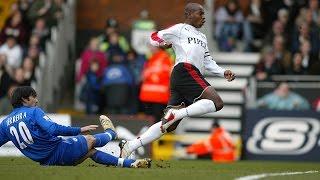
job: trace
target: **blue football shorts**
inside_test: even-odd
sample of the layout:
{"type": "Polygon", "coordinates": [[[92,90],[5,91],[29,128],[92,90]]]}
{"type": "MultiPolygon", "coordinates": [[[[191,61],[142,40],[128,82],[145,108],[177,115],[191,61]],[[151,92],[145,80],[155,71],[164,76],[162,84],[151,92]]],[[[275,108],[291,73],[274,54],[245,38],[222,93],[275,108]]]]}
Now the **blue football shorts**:
{"type": "Polygon", "coordinates": [[[88,153],[88,149],[87,142],[84,136],[80,135],[74,137],[65,139],[59,144],[57,148],[46,162],[41,163],[41,165],[50,165],[69,166],[76,165],[76,163],[88,153]]]}

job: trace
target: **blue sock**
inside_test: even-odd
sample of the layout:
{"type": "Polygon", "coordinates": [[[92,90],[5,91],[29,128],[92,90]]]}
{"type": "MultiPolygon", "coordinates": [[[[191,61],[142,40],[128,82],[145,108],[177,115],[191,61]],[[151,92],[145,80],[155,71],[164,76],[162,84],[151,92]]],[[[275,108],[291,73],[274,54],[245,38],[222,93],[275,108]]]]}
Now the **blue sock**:
{"type": "Polygon", "coordinates": [[[91,159],[97,163],[106,165],[110,165],[117,166],[118,164],[118,158],[109,154],[105,153],[101,151],[97,150],[91,157],[91,159]]]}
{"type": "Polygon", "coordinates": [[[105,153],[101,151],[97,150],[91,157],[91,159],[97,163],[107,165],[118,166],[127,167],[131,167],[131,164],[136,160],[131,159],[128,159],[118,158],[112,155],[105,153]]]}
{"type": "Polygon", "coordinates": [[[96,141],[94,145],[94,147],[101,147],[105,145],[110,141],[114,139],[116,137],[116,133],[112,130],[111,129],[107,129],[104,133],[101,133],[93,135],[95,137],[96,141]]]}
{"type": "Polygon", "coordinates": [[[123,163],[123,167],[129,167],[130,168],[132,163],[136,161],[132,159],[124,159],[123,163]]]}

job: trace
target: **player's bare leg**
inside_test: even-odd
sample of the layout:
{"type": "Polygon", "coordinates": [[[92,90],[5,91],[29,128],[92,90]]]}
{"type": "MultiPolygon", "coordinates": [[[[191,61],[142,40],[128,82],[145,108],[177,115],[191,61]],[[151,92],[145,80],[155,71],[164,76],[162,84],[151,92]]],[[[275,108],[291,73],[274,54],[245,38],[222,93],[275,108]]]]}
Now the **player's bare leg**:
{"type": "Polygon", "coordinates": [[[211,112],[220,111],[223,107],[223,102],[221,98],[212,86],[208,86],[202,93],[198,100],[192,104],[185,108],[179,109],[169,109],[168,111],[162,119],[162,132],[167,132],[168,128],[176,122],[179,121],[185,117],[189,117],[202,115],[211,112]]]}
{"type": "MultiPolygon", "coordinates": [[[[161,121],[159,122],[154,124],[145,132],[140,136],[137,138],[130,141],[122,140],[119,145],[121,150],[120,158],[121,157],[126,158],[130,156],[133,151],[139,147],[148,144],[153,141],[161,137],[161,136],[165,133],[161,131],[162,122],[161,121]]],[[[180,121],[175,122],[177,123],[172,124],[169,128],[168,132],[175,130],[180,121]]],[[[170,107],[176,109],[180,109],[185,107],[184,104],[181,104],[181,105],[170,107]]],[[[167,111],[168,110],[165,110],[165,114],[167,111]]]]}
{"type": "Polygon", "coordinates": [[[164,133],[169,132],[175,130],[180,121],[185,117],[202,115],[211,112],[220,111],[223,107],[223,102],[221,98],[212,86],[208,86],[203,92],[199,98],[199,100],[192,104],[187,107],[181,108],[175,109],[177,108],[170,108],[162,119],[162,121],[157,123],[153,125],[143,134],[139,137],[133,140],[129,141],[122,141],[119,145],[121,149],[121,153],[120,157],[129,157],[132,152],[136,149],[153,141],[161,137],[164,133]]]}

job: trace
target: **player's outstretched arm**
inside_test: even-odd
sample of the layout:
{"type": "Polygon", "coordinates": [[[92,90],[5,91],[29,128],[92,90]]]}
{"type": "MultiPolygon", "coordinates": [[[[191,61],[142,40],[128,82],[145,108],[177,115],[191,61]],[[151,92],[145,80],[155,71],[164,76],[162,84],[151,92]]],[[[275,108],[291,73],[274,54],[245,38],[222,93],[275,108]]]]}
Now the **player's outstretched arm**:
{"type": "Polygon", "coordinates": [[[56,123],[52,122],[52,121],[40,108],[36,108],[34,111],[35,120],[37,124],[38,125],[45,131],[46,131],[51,134],[57,136],[61,135],[62,136],[72,136],[79,135],[81,132],[81,128],[79,127],[73,127],[60,125],[56,123]]]}
{"type": "Polygon", "coordinates": [[[82,134],[87,134],[91,132],[92,131],[96,130],[98,127],[98,125],[90,125],[86,126],[80,128],[82,134]]]}
{"type": "Polygon", "coordinates": [[[226,70],[218,65],[217,64],[210,54],[208,48],[206,52],[205,51],[204,61],[205,69],[209,72],[213,74],[218,75],[218,76],[226,78],[229,82],[234,80],[236,76],[235,75],[231,70],[226,70]]]}

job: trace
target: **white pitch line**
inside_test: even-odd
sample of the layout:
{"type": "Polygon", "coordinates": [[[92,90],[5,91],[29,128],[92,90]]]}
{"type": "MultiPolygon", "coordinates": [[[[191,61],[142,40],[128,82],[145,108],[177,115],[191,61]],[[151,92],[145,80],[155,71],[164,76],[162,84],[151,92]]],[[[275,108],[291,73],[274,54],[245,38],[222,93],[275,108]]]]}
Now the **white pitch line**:
{"type": "Polygon", "coordinates": [[[284,176],[293,175],[308,174],[317,173],[320,171],[315,171],[315,170],[313,171],[297,172],[290,172],[274,173],[267,173],[252,175],[236,178],[235,180],[255,180],[267,177],[274,176],[284,176]]]}

